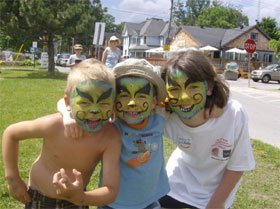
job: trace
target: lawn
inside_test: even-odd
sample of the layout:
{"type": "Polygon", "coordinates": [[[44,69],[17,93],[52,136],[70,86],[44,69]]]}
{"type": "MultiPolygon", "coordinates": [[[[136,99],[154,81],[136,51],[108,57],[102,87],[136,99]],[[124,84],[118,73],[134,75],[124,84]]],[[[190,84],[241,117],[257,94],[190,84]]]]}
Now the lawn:
{"type": "MultiPolygon", "coordinates": [[[[56,112],[56,103],[63,95],[64,89],[66,82],[66,75],[58,73],[53,77],[49,77],[46,72],[22,71],[15,71],[3,70],[0,74],[0,136],[8,125],[20,121],[33,119],[48,114],[56,112]]],[[[280,208],[280,189],[280,150],[257,140],[252,140],[256,163],[256,167],[254,171],[245,173],[234,204],[230,209],[261,209],[265,208],[272,209],[280,208]]],[[[42,142],[41,138],[34,140],[28,140],[20,142],[19,167],[22,178],[27,182],[28,177],[28,173],[32,163],[39,154],[42,142]]],[[[23,208],[22,204],[12,199],[8,194],[7,187],[4,177],[4,170],[1,156],[0,161],[0,209],[12,209],[23,208]]],[[[165,140],[165,156],[167,160],[175,146],[171,143],[165,140]]],[[[99,171],[95,171],[88,189],[93,189],[97,184],[99,171]]],[[[0,152],[2,156],[2,149],[0,152]]]]}

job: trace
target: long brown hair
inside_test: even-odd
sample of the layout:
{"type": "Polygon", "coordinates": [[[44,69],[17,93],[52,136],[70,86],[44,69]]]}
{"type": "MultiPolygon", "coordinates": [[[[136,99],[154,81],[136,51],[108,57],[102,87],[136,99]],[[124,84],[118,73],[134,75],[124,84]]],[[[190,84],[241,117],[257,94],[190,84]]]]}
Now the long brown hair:
{"type": "Polygon", "coordinates": [[[230,92],[229,88],[224,79],[219,75],[215,71],[209,59],[201,52],[198,50],[191,49],[186,51],[177,53],[173,57],[168,60],[162,68],[162,77],[165,81],[166,75],[169,75],[172,69],[178,69],[184,71],[188,76],[190,80],[194,82],[201,81],[207,81],[208,86],[213,85],[212,95],[208,96],[207,97],[205,108],[210,108],[210,111],[214,105],[216,105],[221,108],[225,107],[228,101],[230,92]]]}

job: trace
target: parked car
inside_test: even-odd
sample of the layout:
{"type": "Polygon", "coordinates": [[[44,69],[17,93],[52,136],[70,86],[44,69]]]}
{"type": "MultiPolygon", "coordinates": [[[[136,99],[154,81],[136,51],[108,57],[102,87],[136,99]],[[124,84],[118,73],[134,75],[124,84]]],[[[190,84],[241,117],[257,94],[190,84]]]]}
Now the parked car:
{"type": "Polygon", "coordinates": [[[64,54],[60,54],[57,56],[56,63],[56,64],[61,66],[65,66],[69,60],[70,56],[70,54],[66,53],[62,53],[64,54]]]}
{"type": "Polygon", "coordinates": [[[251,78],[254,80],[252,81],[258,82],[260,80],[264,83],[268,83],[270,81],[278,81],[279,84],[280,82],[280,65],[278,64],[271,64],[273,65],[269,65],[264,68],[260,68],[259,70],[254,70],[251,74],[251,78]]]}

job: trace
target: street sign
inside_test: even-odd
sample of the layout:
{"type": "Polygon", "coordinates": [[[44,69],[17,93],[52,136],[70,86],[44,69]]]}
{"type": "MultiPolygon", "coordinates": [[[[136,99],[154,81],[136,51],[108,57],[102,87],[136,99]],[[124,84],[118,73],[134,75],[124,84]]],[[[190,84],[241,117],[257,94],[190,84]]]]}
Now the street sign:
{"type": "Polygon", "coordinates": [[[42,52],[41,55],[41,67],[46,68],[48,67],[48,53],[46,52],[42,52]]]}
{"type": "Polygon", "coordinates": [[[95,45],[103,45],[104,36],[105,28],[105,23],[103,22],[96,22],[95,25],[95,29],[93,43],[95,45]]]}
{"type": "Polygon", "coordinates": [[[37,42],[35,41],[32,42],[32,47],[35,48],[37,48],[37,42]]]}
{"type": "Polygon", "coordinates": [[[170,51],[170,45],[168,44],[164,44],[163,46],[163,50],[166,51],[170,51]]]}
{"type": "Polygon", "coordinates": [[[250,39],[249,39],[245,41],[244,46],[245,50],[249,53],[254,53],[256,50],[256,44],[254,40],[250,39]]]}

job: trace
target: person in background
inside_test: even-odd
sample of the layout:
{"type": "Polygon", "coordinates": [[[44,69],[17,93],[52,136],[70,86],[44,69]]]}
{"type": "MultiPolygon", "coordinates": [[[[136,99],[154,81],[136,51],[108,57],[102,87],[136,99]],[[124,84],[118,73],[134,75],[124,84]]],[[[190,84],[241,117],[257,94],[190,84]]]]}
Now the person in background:
{"type": "Polygon", "coordinates": [[[113,36],[109,39],[108,44],[109,45],[104,51],[102,57],[102,62],[108,67],[112,69],[117,63],[121,61],[121,50],[116,46],[120,45],[120,39],[115,36],[113,36]]]}
{"type": "Polygon", "coordinates": [[[67,67],[71,67],[71,68],[82,61],[86,59],[86,56],[81,54],[83,53],[82,52],[83,48],[81,44],[75,44],[74,46],[74,50],[75,54],[72,54],[69,59],[68,63],[66,65],[67,67]]]}

